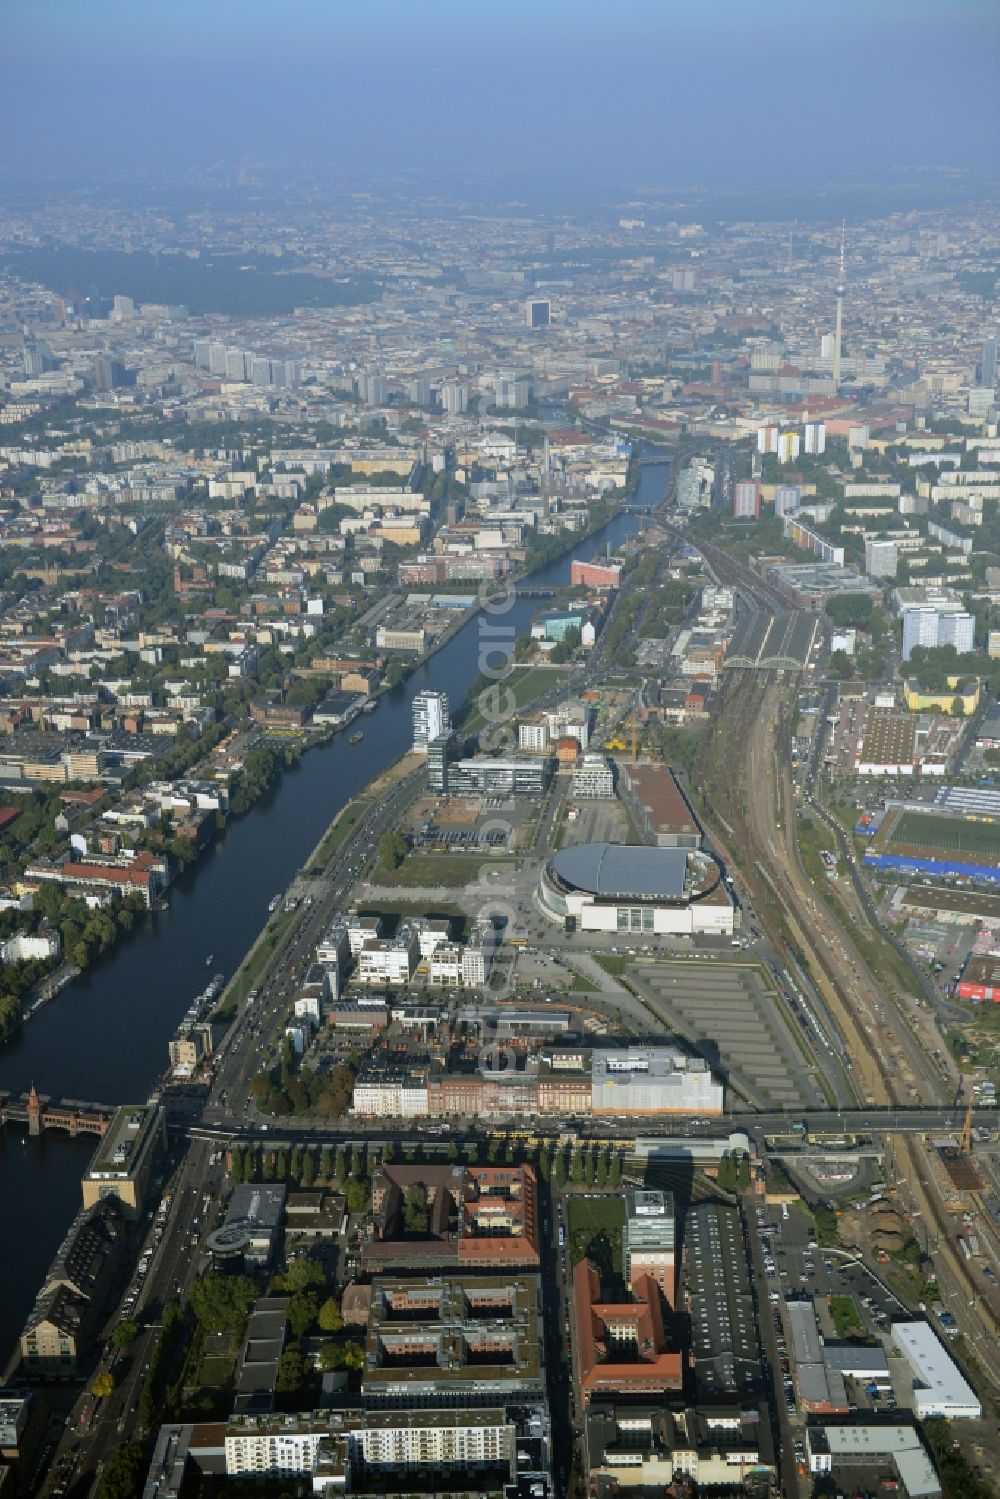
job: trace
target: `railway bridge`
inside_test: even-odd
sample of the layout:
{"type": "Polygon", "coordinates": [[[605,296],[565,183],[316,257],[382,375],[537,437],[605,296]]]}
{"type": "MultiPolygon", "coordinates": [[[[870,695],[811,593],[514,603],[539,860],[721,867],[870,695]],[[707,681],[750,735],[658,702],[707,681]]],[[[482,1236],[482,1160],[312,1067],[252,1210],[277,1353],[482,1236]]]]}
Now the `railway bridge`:
{"type": "Polygon", "coordinates": [[[0,1126],[9,1123],[26,1125],[29,1136],[40,1136],[44,1130],[55,1129],[64,1130],[72,1136],[85,1135],[104,1136],[116,1111],[114,1106],[77,1100],[57,1099],[39,1093],[33,1085],[29,1093],[16,1096],[4,1093],[0,1095],[0,1126]]]}

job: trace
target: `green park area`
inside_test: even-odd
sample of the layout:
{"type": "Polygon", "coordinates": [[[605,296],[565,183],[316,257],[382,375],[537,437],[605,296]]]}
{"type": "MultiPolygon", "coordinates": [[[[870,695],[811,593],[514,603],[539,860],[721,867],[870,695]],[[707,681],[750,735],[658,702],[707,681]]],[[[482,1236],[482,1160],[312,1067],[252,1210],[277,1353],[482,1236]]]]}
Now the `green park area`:
{"type": "Polygon", "coordinates": [[[846,1295],[835,1295],[830,1297],[830,1309],[837,1338],[842,1339],[863,1334],[863,1326],[853,1297],[846,1295]]]}
{"type": "Polygon", "coordinates": [[[547,666],[543,667],[516,667],[494,682],[480,681],[469,700],[460,722],[461,731],[466,735],[477,732],[496,720],[507,720],[512,713],[523,708],[547,691],[562,684],[568,675],[566,670],[547,666]]]}
{"type": "Polygon", "coordinates": [[[459,888],[478,881],[488,891],[490,883],[485,872],[495,870],[500,874],[508,872],[513,862],[511,858],[497,857],[484,850],[479,854],[411,852],[406,854],[399,866],[384,860],[379,863],[374,875],[375,882],[410,888],[435,887],[459,888]]]}
{"type": "Polygon", "coordinates": [[[599,1271],[603,1278],[621,1278],[623,1271],[622,1242],[625,1219],[625,1205],[623,1197],[593,1197],[569,1196],[566,1200],[567,1228],[571,1262],[574,1265],[583,1259],[589,1259],[599,1271]]]}

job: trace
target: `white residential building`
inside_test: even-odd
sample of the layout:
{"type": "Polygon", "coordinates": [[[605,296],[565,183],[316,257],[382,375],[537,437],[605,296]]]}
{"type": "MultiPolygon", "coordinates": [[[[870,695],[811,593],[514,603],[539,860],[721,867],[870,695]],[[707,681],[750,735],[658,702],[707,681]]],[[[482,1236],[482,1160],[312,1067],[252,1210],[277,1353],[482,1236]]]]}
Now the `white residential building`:
{"type": "Polygon", "coordinates": [[[903,661],[909,661],[913,650],[917,645],[931,648],[953,644],[959,654],[969,653],[974,649],[975,627],[975,617],[963,609],[955,611],[935,605],[909,609],[903,615],[903,661]]]}
{"type": "Polygon", "coordinates": [[[415,695],[412,703],[413,749],[425,751],[430,742],[441,737],[447,737],[451,731],[449,700],[445,692],[430,690],[422,690],[415,695]]]}
{"type": "Polygon", "coordinates": [[[546,724],[542,722],[521,722],[518,727],[518,750],[534,753],[544,753],[548,746],[548,730],[546,724]]]}

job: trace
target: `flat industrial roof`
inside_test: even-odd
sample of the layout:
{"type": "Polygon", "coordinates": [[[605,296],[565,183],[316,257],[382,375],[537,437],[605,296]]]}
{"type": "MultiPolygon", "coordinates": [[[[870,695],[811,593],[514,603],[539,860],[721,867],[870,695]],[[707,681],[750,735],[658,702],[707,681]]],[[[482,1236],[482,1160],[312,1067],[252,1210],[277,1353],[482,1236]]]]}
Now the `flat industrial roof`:
{"type": "Polygon", "coordinates": [[[910,884],[903,891],[902,904],[908,906],[918,906],[924,909],[951,912],[967,915],[971,919],[1000,921],[1000,896],[986,893],[977,889],[960,890],[934,885],[927,886],[910,884]]]}
{"type": "Polygon", "coordinates": [[[653,830],[656,834],[666,833],[700,835],[701,830],[677,783],[676,779],[667,766],[629,762],[623,767],[639,801],[647,811],[653,830]]]}
{"type": "Polygon", "coordinates": [[[915,1408],[917,1414],[982,1414],[980,1401],[928,1322],[919,1321],[893,1323],[891,1330],[892,1339],[908,1362],[915,1377],[914,1386],[915,1408]]]}
{"type": "Polygon", "coordinates": [[[683,897],[688,855],[684,849],[660,848],[593,843],[573,846],[559,851],[553,861],[554,872],[567,884],[606,898],[643,898],[658,897],[677,900],[683,897]]]}
{"type": "Polygon", "coordinates": [[[843,1426],[823,1425],[822,1429],[829,1452],[835,1464],[841,1459],[852,1461],[867,1458],[874,1460],[891,1457],[911,1499],[930,1499],[942,1492],[933,1464],[915,1428],[907,1423],[888,1426],[853,1423],[843,1426]]]}

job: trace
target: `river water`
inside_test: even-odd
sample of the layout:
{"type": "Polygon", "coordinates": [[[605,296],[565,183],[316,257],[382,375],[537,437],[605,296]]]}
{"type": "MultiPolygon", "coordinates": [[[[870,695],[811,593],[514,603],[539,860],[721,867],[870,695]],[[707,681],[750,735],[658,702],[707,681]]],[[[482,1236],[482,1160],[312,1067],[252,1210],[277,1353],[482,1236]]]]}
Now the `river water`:
{"type": "MultiPolygon", "coordinates": [[[[381,698],[377,710],[362,719],[365,739],[352,747],[344,734],[309,752],[247,815],[233,823],[208,854],[170,888],[168,911],[152,916],[115,950],[42,1009],[0,1053],[0,1091],[22,1092],[34,1083],[43,1094],[116,1104],[143,1100],[167,1063],[167,1044],[180,1018],[214,971],[231,976],[267,918],[268,901],[288,885],[337,811],[411,745],[411,697],[424,686],[446,691],[454,708],[462,701],[479,670],[476,619],[472,620],[399,688],[381,698]]],[[[54,1134],[30,1141],[16,1128],[0,1129],[0,1196],[9,1220],[0,1238],[0,1362],[4,1361],[23,1324],[44,1273],[79,1202],[79,1183],[93,1145],[54,1134]]],[[[534,588],[567,584],[571,557],[589,559],[610,545],[613,550],[642,523],[627,513],[530,578],[534,588]]],[[[657,460],[643,465],[636,506],[649,509],[665,495],[670,464],[657,460]]],[[[521,598],[500,618],[522,633],[545,600],[521,598]]]]}

